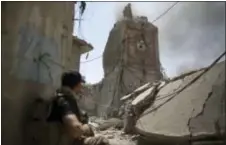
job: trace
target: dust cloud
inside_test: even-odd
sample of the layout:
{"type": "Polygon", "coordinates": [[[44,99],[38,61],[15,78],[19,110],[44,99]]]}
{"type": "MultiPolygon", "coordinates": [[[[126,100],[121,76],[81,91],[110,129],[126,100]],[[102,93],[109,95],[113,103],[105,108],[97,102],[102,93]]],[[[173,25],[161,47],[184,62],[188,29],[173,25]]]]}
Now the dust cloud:
{"type": "Polygon", "coordinates": [[[184,3],[180,3],[181,7],[176,15],[167,21],[162,27],[160,38],[160,46],[161,44],[160,52],[162,52],[163,57],[169,56],[169,57],[177,59],[179,61],[174,73],[177,75],[186,71],[199,68],[207,66],[223,52],[225,51],[225,7],[224,3],[220,2],[188,2],[184,3]]]}
{"type": "MultiPolygon", "coordinates": [[[[179,2],[176,6],[171,9],[167,14],[154,23],[159,29],[159,47],[161,63],[166,70],[167,75],[170,77],[178,75],[186,71],[197,69],[208,65],[222,53],[225,51],[225,2],[179,2]]],[[[131,2],[134,15],[144,15],[148,17],[149,21],[151,21],[163,12],[175,2],[131,2]]],[[[122,18],[122,11],[127,2],[123,2],[118,4],[116,8],[115,18],[118,20],[122,18]]]]}

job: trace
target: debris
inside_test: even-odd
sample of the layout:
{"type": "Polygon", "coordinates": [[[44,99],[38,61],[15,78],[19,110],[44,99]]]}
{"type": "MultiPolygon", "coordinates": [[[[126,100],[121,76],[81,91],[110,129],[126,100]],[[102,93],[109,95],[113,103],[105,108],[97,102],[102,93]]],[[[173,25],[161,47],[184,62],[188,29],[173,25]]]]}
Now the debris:
{"type": "Polygon", "coordinates": [[[135,95],[138,95],[139,94],[150,87],[151,83],[148,83],[138,88],[130,94],[129,94],[125,96],[120,99],[122,101],[126,101],[127,99],[131,99],[129,98],[135,95]]]}
{"type": "Polygon", "coordinates": [[[153,97],[153,94],[156,89],[156,87],[152,86],[154,87],[149,88],[149,89],[142,93],[133,100],[131,104],[132,104],[133,107],[137,106],[141,105],[139,104],[146,100],[150,97],[153,97]]]}
{"type": "Polygon", "coordinates": [[[106,120],[99,118],[95,117],[91,117],[90,121],[89,119],[89,124],[93,126],[94,127],[96,128],[94,129],[101,131],[106,130],[110,128],[112,128],[121,129],[123,126],[123,121],[121,119],[115,118],[106,119],[106,120]]]}
{"type": "Polygon", "coordinates": [[[215,138],[219,140],[222,140],[218,134],[225,134],[225,112],[223,111],[225,107],[225,61],[216,65],[203,75],[195,82],[189,86],[189,87],[178,94],[173,92],[176,92],[185,86],[191,81],[202,73],[205,70],[198,71],[179,79],[170,82],[159,90],[154,104],[147,108],[138,120],[135,127],[137,132],[150,140],[160,141],[161,138],[162,144],[169,142],[174,142],[176,144],[182,141],[187,142],[185,141],[191,140],[191,142],[200,140],[204,140],[208,141],[208,138],[215,138]],[[157,99],[164,95],[171,94],[162,99],[157,99]],[[218,120],[218,125],[216,130],[216,120],[218,120]],[[187,121],[189,123],[187,126],[187,121]]]}

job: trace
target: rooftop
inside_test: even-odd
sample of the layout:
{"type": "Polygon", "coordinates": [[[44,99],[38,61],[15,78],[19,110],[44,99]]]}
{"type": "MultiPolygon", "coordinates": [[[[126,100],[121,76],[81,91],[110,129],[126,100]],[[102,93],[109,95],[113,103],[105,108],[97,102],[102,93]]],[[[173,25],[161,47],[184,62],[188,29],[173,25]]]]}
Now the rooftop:
{"type": "Polygon", "coordinates": [[[86,53],[92,50],[93,48],[93,46],[89,43],[88,43],[84,40],[81,39],[76,36],[74,36],[73,35],[72,40],[73,45],[78,46],[80,48],[81,52],[81,54],[86,53]]]}

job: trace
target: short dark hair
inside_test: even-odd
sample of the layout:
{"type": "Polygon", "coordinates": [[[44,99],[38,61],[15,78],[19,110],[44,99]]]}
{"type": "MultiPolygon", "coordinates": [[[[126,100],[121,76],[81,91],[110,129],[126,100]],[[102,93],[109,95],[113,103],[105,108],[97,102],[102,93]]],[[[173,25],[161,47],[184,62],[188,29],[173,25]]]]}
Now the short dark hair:
{"type": "Polygon", "coordinates": [[[80,83],[84,83],[85,82],[82,76],[79,72],[75,71],[67,71],[69,72],[65,72],[62,74],[61,81],[61,85],[67,87],[72,88],[78,84],[80,83]]]}

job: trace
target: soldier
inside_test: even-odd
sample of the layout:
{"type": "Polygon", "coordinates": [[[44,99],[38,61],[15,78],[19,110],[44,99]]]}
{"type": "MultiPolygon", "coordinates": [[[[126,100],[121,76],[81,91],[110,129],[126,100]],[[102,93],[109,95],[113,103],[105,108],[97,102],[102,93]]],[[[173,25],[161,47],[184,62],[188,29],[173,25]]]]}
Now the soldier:
{"type": "Polygon", "coordinates": [[[77,104],[76,97],[77,99],[77,93],[81,93],[82,87],[82,83],[84,83],[84,81],[80,73],[75,71],[68,71],[70,72],[66,72],[62,75],[61,82],[62,87],[56,91],[56,96],[52,103],[52,107],[51,112],[47,120],[50,121],[56,121],[60,122],[70,137],[74,138],[74,144],[77,145],[109,145],[109,143],[107,139],[102,136],[94,136],[94,133],[91,127],[87,124],[88,122],[87,114],[82,113],[77,104]]]}

